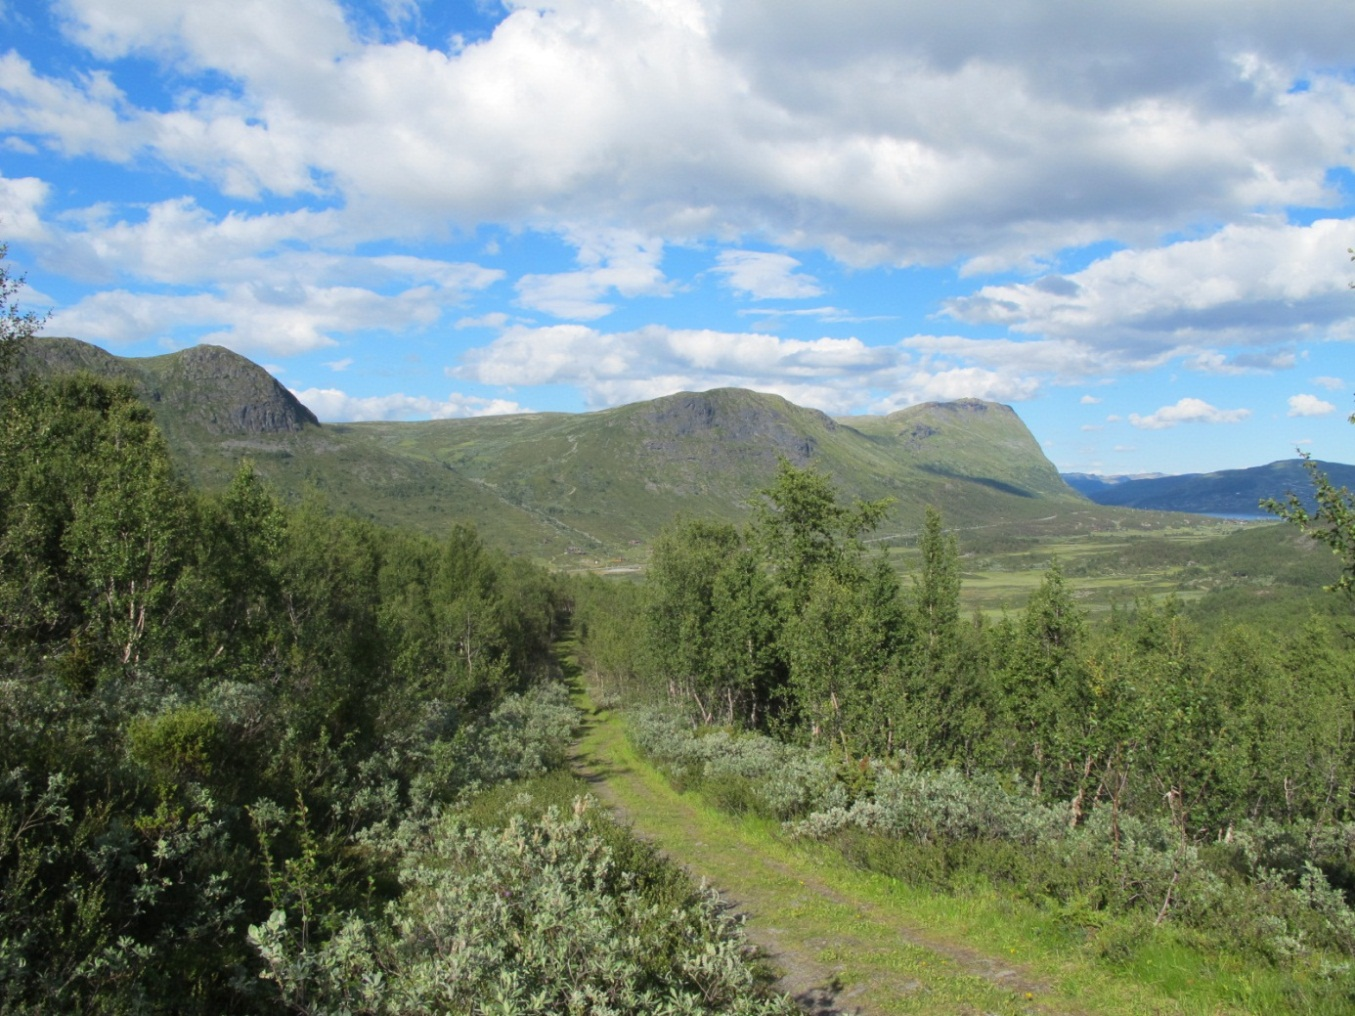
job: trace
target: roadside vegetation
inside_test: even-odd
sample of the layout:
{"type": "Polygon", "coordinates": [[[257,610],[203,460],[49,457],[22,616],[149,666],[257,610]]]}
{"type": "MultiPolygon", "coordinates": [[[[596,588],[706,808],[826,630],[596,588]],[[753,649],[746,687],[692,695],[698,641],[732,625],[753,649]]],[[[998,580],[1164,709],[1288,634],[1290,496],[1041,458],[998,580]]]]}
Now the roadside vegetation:
{"type": "MultiPolygon", "coordinates": [[[[224,494],[204,497],[181,482],[149,410],[129,389],[84,374],[46,380],[19,377],[14,349],[39,323],[15,311],[0,321],[0,1013],[770,1013],[786,1011],[750,962],[738,922],[675,868],[595,809],[574,783],[554,794],[578,720],[551,655],[564,608],[554,578],[486,548],[470,530],[452,527],[438,540],[331,514],[317,498],[284,506],[245,464],[224,494]]],[[[16,281],[0,273],[0,295],[8,302],[16,281]]]]}
{"type": "MultiPolygon", "coordinates": [[[[1312,556],[1302,534],[1270,527],[1187,548],[1142,547],[1145,558],[1198,561],[1202,572],[1234,569],[1238,580],[1188,606],[1176,598],[1140,600],[1091,616],[1058,561],[1047,568],[1022,609],[962,616],[959,542],[931,512],[907,582],[863,541],[886,506],[841,503],[826,477],[786,465],[747,528],[691,521],[672,527],[658,544],[644,588],[581,582],[575,592],[585,665],[602,699],[632,705],[634,742],[675,781],[730,811],[779,820],[787,837],[826,844],[852,863],[913,885],[958,895],[996,889],[1077,928],[1083,949],[1108,967],[1144,977],[1143,964],[1181,948],[1228,957],[1236,968],[1264,973],[1267,1007],[1338,1012],[1355,1004],[1355,814],[1351,813],[1355,780],[1355,629],[1339,598],[1306,612],[1284,596],[1234,622],[1210,600],[1253,596],[1268,554],[1312,556]]],[[[1299,519],[1311,535],[1332,544],[1329,516],[1299,519]]],[[[1118,562],[1136,546],[1106,552],[1118,562]]]]}

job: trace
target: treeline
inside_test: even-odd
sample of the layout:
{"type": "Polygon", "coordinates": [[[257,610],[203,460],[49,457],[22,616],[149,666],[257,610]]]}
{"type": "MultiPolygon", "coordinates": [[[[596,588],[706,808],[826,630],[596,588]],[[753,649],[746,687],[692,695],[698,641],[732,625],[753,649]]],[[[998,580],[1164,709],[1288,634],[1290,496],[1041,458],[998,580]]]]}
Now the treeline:
{"type": "Polygon", "coordinates": [[[692,520],[671,527],[657,543],[644,588],[594,586],[582,589],[579,625],[594,670],[634,697],[668,699],[698,721],[762,730],[794,742],[831,746],[847,765],[871,758],[905,758],[918,767],[1006,773],[1024,780],[1033,794],[1084,809],[1099,801],[1142,814],[1169,812],[1189,837],[1225,835],[1229,823],[1243,818],[1324,821],[1350,820],[1355,786],[1355,691],[1350,627],[1328,616],[1273,632],[1254,625],[1198,627],[1177,603],[1140,602],[1092,624],[1054,563],[1023,609],[994,620],[961,616],[958,547],[936,511],[929,512],[920,538],[921,566],[906,583],[862,542],[886,506],[879,504],[842,505],[825,476],[785,465],[746,529],[692,520]]]}
{"type": "Polygon", "coordinates": [[[487,550],[471,531],[455,527],[440,541],[330,514],[318,500],[284,506],[244,466],[226,492],[205,497],[178,480],[150,411],[127,389],[85,376],[20,381],[0,370],[0,1012],[347,1013],[620,1011],[781,1012],[749,971],[740,934],[713,899],[568,792],[536,807],[518,794],[509,810],[472,824],[460,815],[490,788],[562,768],[578,720],[551,654],[565,606],[555,580],[537,568],[487,550]]]}

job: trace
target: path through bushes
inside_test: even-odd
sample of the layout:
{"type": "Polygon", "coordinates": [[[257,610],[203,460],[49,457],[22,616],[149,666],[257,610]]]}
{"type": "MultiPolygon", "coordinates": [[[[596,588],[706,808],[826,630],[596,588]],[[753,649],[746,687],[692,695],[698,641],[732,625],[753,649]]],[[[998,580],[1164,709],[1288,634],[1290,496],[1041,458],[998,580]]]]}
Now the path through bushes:
{"type": "Polygon", "coordinates": [[[775,824],[721,815],[692,796],[678,793],[634,751],[615,713],[593,713],[577,750],[576,766],[594,786],[596,795],[692,872],[717,887],[733,907],[747,915],[749,936],[784,974],[780,986],[813,1013],[1082,1013],[1075,991],[1053,986],[1016,963],[910,921],[899,889],[881,877],[855,871],[812,850],[795,850],[775,836],[775,824]]]}

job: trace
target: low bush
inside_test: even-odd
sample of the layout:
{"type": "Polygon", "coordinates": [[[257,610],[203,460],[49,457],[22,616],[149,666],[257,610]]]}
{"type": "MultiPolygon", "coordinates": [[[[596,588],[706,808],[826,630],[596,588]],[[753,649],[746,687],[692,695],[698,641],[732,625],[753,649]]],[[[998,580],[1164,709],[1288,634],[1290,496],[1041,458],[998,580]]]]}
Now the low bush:
{"type": "Polygon", "coordinates": [[[860,867],[947,892],[962,892],[972,886],[994,886],[1053,911],[1093,949],[1116,963],[1126,960],[1164,925],[1209,944],[1299,970],[1323,983],[1327,994],[1355,991],[1355,915],[1343,890],[1355,865],[1355,825],[1241,822],[1215,843],[1187,840],[1167,817],[1149,821],[1100,803],[1074,823],[1071,805],[1042,799],[1018,781],[989,774],[966,775],[954,769],[924,771],[899,761],[869,763],[866,778],[853,771],[851,791],[827,754],[753,734],[690,727],[650,711],[634,716],[631,727],[634,743],[679,784],[699,789],[717,807],[779,817],[788,836],[826,841],[860,867]]]}
{"type": "Polygon", "coordinates": [[[531,818],[520,798],[501,827],[477,829],[454,818],[419,830],[407,825],[372,845],[398,859],[401,897],[381,915],[350,915],[328,942],[313,948],[299,935],[294,916],[279,909],[249,934],[268,964],[267,974],[295,1010],[310,1013],[510,1012],[519,1014],[726,1013],[747,1016],[793,1013],[789,1003],[767,994],[747,960],[749,951],[740,926],[710,889],[697,890],[653,851],[595,813],[588,798],[580,798],[566,814],[553,806],[531,818]]]}
{"type": "Polygon", "coordinates": [[[694,731],[680,719],[656,710],[641,710],[631,715],[630,731],[632,739],[645,754],[656,761],[678,786],[698,787],[732,812],[756,814],[784,821],[821,811],[847,806],[847,790],[837,776],[835,762],[826,754],[793,746],[760,734],[735,732],[720,727],[694,731]]]}

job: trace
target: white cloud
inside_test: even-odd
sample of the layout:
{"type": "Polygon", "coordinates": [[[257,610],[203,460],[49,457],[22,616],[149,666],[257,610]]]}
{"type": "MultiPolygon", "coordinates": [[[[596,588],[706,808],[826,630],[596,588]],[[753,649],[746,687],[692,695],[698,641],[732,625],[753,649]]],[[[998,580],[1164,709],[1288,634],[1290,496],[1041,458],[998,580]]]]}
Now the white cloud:
{"type": "Polygon", "coordinates": [[[663,251],[662,243],[625,231],[588,232],[574,229],[570,236],[578,248],[578,259],[582,270],[564,273],[524,275],[516,284],[519,305],[565,319],[593,320],[610,314],[615,307],[601,299],[612,292],[624,297],[669,295],[672,289],[659,268],[663,251]]]}
{"type": "Polygon", "coordinates": [[[286,279],[265,279],[224,286],[219,293],[201,293],[187,296],[132,292],[125,289],[103,290],[69,307],[57,309],[46,331],[94,341],[123,344],[161,337],[185,330],[194,332],[194,341],[211,342],[240,351],[292,355],[335,345],[333,335],[368,330],[409,330],[434,325],[443,311],[443,297],[436,288],[425,285],[404,289],[389,296],[359,287],[317,286],[286,279]]]}
{"type": "Polygon", "coordinates": [[[47,232],[41,218],[41,209],[48,199],[51,188],[46,182],[33,177],[9,178],[0,175],[0,228],[6,241],[25,242],[40,242],[47,232]]]}
{"type": "Polygon", "coordinates": [[[1306,417],[1326,415],[1335,411],[1336,407],[1332,404],[1310,394],[1299,394],[1289,397],[1288,402],[1289,409],[1287,415],[1291,417],[1306,417]]]}
{"type": "Polygon", "coordinates": [[[326,361],[323,365],[336,372],[343,372],[354,363],[353,358],[347,357],[334,361],[326,361]]]}
{"type": "MultiPolygon", "coordinates": [[[[213,215],[190,199],[150,204],[139,221],[118,220],[110,207],[96,206],[68,214],[54,225],[17,216],[42,265],[49,270],[102,283],[123,282],[121,288],[105,289],[57,311],[48,328],[89,340],[128,343],[187,329],[198,338],[237,348],[287,355],[332,345],[332,334],[372,329],[401,330],[431,326],[448,310],[503,278],[504,272],[474,264],[403,255],[366,256],[325,250],[328,244],[340,249],[348,238],[335,215],[327,212],[213,215]],[[197,287],[195,293],[174,292],[182,287],[197,287]]],[[[0,207],[36,207],[47,190],[33,181],[0,180],[0,207]]]]}
{"type": "Polygon", "coordinates": [[[566,384],[580,386],[591,406],[600,407],[652,398],[683,390],[700,390],[728,386],[774,392],[798,403],[837,413],[886,412],[922,401],[974,397],[1013,402],[1031,397],[1039,388],[1038,380],[1028,375],[945,361],[922,362],[914,359],[903,346],[871,347],[854,338],[787,339],[760,333],[740,333],[650,326],[633,331],[610,333],[583,325],[563,324],[543,328],[512,326],[489,345],[469,352],[451,375],[489,384],[518,385],[566,384]]]}
{"type": "Polygon", "coordinates": [[[819,295],[824,291],[815,278],[797,271],[801,263],[797,259],[781,253],[746,250],[725,250],[718,255],[715,272],[724,276],[726,284],[737,293],[759,300],[770,299],[800,299],[819,295]]]}
{"type": "Polygon", "coordinates": [[[382,396],[364,397],[352,396],[338,389],[311,388],[304,390],[293,390],[293,394],[324,422],[349,422],[390,420],[441,419],[531,412],[512,401],[501,399],[489,399],[452,393],[444,401],[400,393],[382,396]]]}
{"type": "Polygon", "coordinates": [[[769,321],[773,322],[785,318],[811,318],[828,323],[858,323],[894,320],[896,315],[860,315],[844,309],[832,306],[823,306],[810,308],[781,308],[765,307],[741,308],[736,311],[737,316],[762,319],[756,328],[769,321]]]}
{"type": "Polygon", "coordinates": [[[1311,379],[1312,383],[1330,391],[1338,391],[1343,389],[1347,386],[1343,379],[1337,377],[1327,376],[1319,376],[1311,379]]]}
{"type": "Polygon", "coordinates": [[[1083,405],[1095,405],[1099,404],[1103,401],[1101,398],[1089,395],[1083,395],[1078,402],[1083,405]]]}
{"type": "Polygon", "coordinates": [[[455,329],[482,328],[500,329],[506,325],[508,320],[507,314],[500,312],[491,312],[475,317],[464,317],[457,320],[454,325],[455,329]]]}
{"type": "Polygon", "coordinates": [[[913,336],[902,341],[904,346],[921,354],[930,362],[940,359],[962,359],[1014,374],[1045,376],[1060,384],[1072,384],[1105,377],[1108,372],[1148,370],[1161,365],[1170,358],[1169,354],[1156,353],[1140,357],[1133,351],[1117,353],[1099,348],[1090,341],[1069,337],[1050,339],[972,339],[959,336],[927,336],[913,336]]]}
{"type": "Polygon", "coordinates": [[[1204,239],[1184,241],[1149,250],[1117,252],[1070,276],[1046,277],[1035,282],[984,287],[972,296],[950,301],[947,312],[970,323],[1004,325],[1016,331],[1091,342],[1117,359],[1192,356],[1191,366],[1212,372],[1237,373],[1288,368],[1296,363],[1291,351],[1254,352],[1230,358],[1216,351],[1219,345],[1270,346],[1278,332],[1293,337],[1355,337],[1355,320],[1340,256],[1355,220],[1320,220],[1304,227],[1273,221],[1227,226],[1204,239]]]}
{"type": "Polygon", "coordinates": [[[976,269],[1013,265],[1108,236],[1139,243],[1205,219],[1223,220],[1258,207],[1329,201],[1326,169],[1349,162],[1345,141],[1355,86],[1335,70],[1349,62],[1355,12],[1343,5],[1246,4],[1223,19],[1212,2],[1095,6],[1069,0],[969,0],[945,8],[867,0],[828,13],[815,3],[699,0],[611,4],[558,0],[544,7],[514,1],[491,37],[439,51],[409,39],[360,37],[337,2],[246,0],[62,0],[69,37],[106,60],[145,56],[188,84],[168,110],[135,107],[110,75],[44,79],[14,54],[1,80],[0,127],[66,151],[122,162],[146,155],[237,195],[333,192],[356,218],[415,235],[492,220],[555,230],[563,223],[608,224],[675,239],[712,235],[757,237],[790,249],[820,246],[853,263],[971,260],[976,269]]]}
{"type": "Polygon", "coordinates": [[[134,111],[128,110],[126,98],[107,71],[93,71],[69,81],[45,78],[37,74],[27,60],[12,50],[0,55],[0,129],[37,139],[67,156],[92,156],[116,163],[126,162],[149,138],[136,121],[134,111]]]}
{"type": "Polygon", "coordinates": [[[1128,420],[1133,426],[1142,429],[1166,429],[1185,423],[1231,424],[1240,422],[1250,417],[1251,413],[1249,409],[1219,409],[1200,399],[1186,397],[1171,406],[1164,406],[1146,417],[1131,413],[1128,420]]]}

